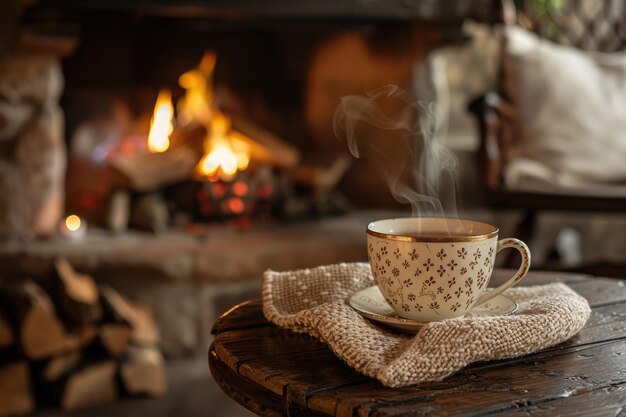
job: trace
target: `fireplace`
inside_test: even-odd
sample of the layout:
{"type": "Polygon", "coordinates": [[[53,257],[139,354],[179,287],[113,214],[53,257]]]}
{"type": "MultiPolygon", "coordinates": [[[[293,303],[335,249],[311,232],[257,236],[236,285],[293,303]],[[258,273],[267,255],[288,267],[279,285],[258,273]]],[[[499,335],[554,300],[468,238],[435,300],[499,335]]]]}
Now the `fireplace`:
{"type": "Polygon", "coordinates": [[[66,211],[84,217],[88,223],[119,231],[131,227],[159,232],[170,226],[217,220],[284,220],[345,211],[349,205],[383,207],[395,205],[384,184],[366,163],[353,160],[332,131],[332,116],[340,96],[367,91],[389,83],[398,84],[414,98],[432,98],[422,85],[426,56],[433,48],[464,40],[460,24],[465,18],[493,19],[491,1],[469,1],[459,2],[428,2],[337,5],[331,2],[300,8],[281,1],[261,7],[252,2],[170,5],[166,2],[144,2],[130,6],[117,2],[41,1],[23,11],[21,25],[35,42],[54,44],[62,59],[65,87],[60,101],[65,115],[68,156],[66,211]],[[168,91],[173,112],[172,150],[152,156],[145,143],[158,96],[163,100],[168,91]],[[249,169],[226,173],[216,158],[250,165],[249,169]],[[210,109],[202,122],[200,113],[203,106],[210,109]],[[208,155],[217,143],[222,143],[216,155],[208,155]],[[238,156],[232,146],[241,148],[238,156]]]}
{"type": "MultiPolygon", "coordinates": [[[[36,276],[48,274],[57,258],[66,258],[78,269],[120,287],[158,309],[168,299],[164,290],[154,297],[138,282],[150,276],[167,287],[189,280],[200,286],[207,282],[245,282],[254,289],[264,268],[283,269],[364,258],[362,227],[371,215],[361,209],[399,209],[381,178],[366,161],[353,159],[332,131],[332,118],[340,96],[362,93],[393,82],[406,90],[410,98],[429,98],[427,54],[436,47],[465,41],[461,23],[467,18],[489,21],[497,19],[497,8],[488,0],[351,3],[315,2],[305,7],[280,0],[261,6],[255,2],[140,2],[43,0],[22,8],[16,3],[3,26],[8,34],[0,45],[11,65],[4,66],[4,76],[18,86],[0,95],[17,110],[3,113],[3,159],[8,162],[3,174],[2,233],[5,242],[0,259],[8,274],[36,276]],[[22,124],[30,126],[31,145],[19,147],[13,140],[22,124]],[[243,247],[248,253],[244,261],[236,255],[243,247]],[[36,145],[43,135],[46,146],[36,145]]],[[[177,345],[186,339],[195,341],[168,349],[175,354],[197,349],[197,337],[168,336],[177,345]]]]}
{"type": "Polygon", "coordinates": [[[381,178],[366,161],[355,160],[332,130],[332,118],[340,97],[396,83],[412,98],[433,99],[428,86],[428,53],[436,47],[465,41],[461,25],[465,19],[495,20],[492,0],[442,1],[312,2],[307,5],[282,0],[221,2],[115,1],[42,0],[22,9],[17,6],[3,27],[9,34],[0,45],[16,76],[10,80],[39,80],[44,88],[8,96],[0,78],[0,126],[3,185],[16,199],[6,198],[0,205],[4,218],[0,264],[8,279],[34,278],[38,282],[58,275],[59,259],[67,260],[74,269],[150,308],[161,335],[160,347],[168,358],[205,353],[210,325],[225,307],[258,292],[260,274],[266,269],[295,269],[336,262],[366,260],[364,224],[399,209],[381,178]],[[18,152],[21,126],[39,125],[31,144],[18,152]],[[23,112],[4,113],[3,101],[10,102],[23,112]]]}

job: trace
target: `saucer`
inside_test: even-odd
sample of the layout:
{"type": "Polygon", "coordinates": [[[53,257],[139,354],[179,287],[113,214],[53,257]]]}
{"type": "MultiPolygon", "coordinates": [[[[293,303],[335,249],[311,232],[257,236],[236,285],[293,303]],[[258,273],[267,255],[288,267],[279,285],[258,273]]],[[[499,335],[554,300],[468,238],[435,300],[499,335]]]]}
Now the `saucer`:
{"type": "MultiPolygon", "coordinates": [[[[372,286],[357,292],[350,297],[349,302],[350,306],[363,316],[374,321],[393,327],[405,332],[414,333],[430,322],[413,320],[400,317],[387,302],[377,286],[372,286]]],[[[503,294],[499,294],[485,303],[474,307],[462,317],[485,317],[507,315],[514,313],[518,307],[517,303],[509,297],[503,294]]]]}

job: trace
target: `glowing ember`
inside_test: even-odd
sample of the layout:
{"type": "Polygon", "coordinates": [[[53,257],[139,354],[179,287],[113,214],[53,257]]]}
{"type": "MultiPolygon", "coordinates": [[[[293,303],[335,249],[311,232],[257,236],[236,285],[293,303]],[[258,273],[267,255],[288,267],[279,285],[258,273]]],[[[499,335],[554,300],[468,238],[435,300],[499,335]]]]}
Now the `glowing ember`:
{"type": "Polygon", "coordinates": [[[238,198],[232,198],[228,200],[228,207],[233,213],[238,214],[242,213],[244,211],[245,207],[245,206],[242,200],[238,198]]]}
{"type": "Polygon", "coordinates": [[[68,230],[73,232],[79,229],[81,225],[81,221],[79,217],[76,215],[69,215],[65,220],[65,224],[68,230]]]}
{"type": "Polygon", "coordinates": [[[150,152],[155,153],[163,152],[168,149],[170,144],[169,137],[173,129],[173,115],[174,111],[171,98],[171,92],[166,89],[162,89],[159,93],[155,106],[150,128],[148,139],[148,148],[150,152]]]}
{"type": "Polygon", "coordinates": [[[242,197],[247,194],[248,190],[248,187],[246,183],[241,181],[237,181],[237,182],[233,184],[232,191],[235,195],[242,197]]]}

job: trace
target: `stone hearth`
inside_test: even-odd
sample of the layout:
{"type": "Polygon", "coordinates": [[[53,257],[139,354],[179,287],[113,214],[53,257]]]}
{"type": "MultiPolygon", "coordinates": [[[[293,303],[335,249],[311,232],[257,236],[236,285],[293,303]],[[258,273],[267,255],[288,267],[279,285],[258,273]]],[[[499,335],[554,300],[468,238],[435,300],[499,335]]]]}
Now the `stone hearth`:
{"type": "Polygon", "coordinates": [[[288,224],[263,225],[242,229],[224,224],[201,226],[194,230],[172,230],[159,235],[135,232],[116,235],[99,230],[93,230],[81,241],[53,240],[5,244],[0,247],[0,265],[4,278],[27,275],[36,277],[49,271],[55,258],[62,257],[70,261],[77,270],[91,274],[99,283],[110,284],[129,297],[150,307],[154,314],[162,336],[162,346],[166,355],[173,357],[204,353],[209,342],[209,328],[219,315],[236,303],[259,294],[262,272],[267,269],[283,270],[309,267],[339,262],[363,261],[367,259],[365,247],[365,226],[370,220],[392,216],[389,212],[362,212],[341,216],[288,224]]]}

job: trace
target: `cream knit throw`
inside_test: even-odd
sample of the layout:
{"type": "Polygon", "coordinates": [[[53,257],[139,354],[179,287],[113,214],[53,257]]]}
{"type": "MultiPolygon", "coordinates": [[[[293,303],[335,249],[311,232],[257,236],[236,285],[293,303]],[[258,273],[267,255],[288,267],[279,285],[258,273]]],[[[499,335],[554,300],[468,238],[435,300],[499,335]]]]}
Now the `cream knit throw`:
{"type": "Polygon", "coordinates": [[[279,326],[311,335],[326,343],[335,354],[356,370],[381,382],[388,387],[401,387],[428,381],[440,380],[473,362],[517,357],[563,342],[581,330],[590,314],[590,308],[586,300],[564,284],[558,283],[532,287],[519,287],[510,289],[505,293],[518,302],[519,308],[514,315],[494,317],[462,318],[430,323],[421,329],[417,335],[402,334],[378,325],[364,318],[345,302],[354,292],[375,284],[368,263],[345,263],[295,271],[282,272],[268,271],[263,276],[263,310],[266,318],[279,326]]]}

